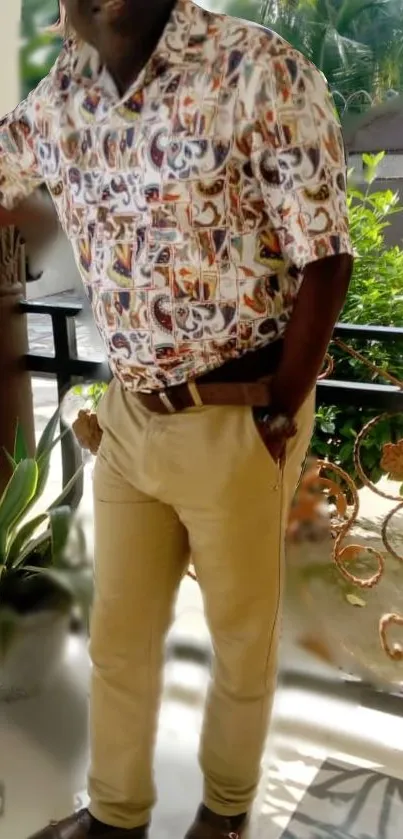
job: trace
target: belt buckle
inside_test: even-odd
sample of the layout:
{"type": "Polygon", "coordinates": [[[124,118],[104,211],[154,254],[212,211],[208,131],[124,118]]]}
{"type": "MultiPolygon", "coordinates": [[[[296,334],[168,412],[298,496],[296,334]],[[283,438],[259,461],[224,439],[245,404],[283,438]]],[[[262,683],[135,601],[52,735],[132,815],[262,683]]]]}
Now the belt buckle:
{"type": "MultiPolygon", "coordinates": [[[[185,385],[192,399],[194,407],[203,407],[203,402],[196,384],[194,381],[189,381],[185,385]]],[[[173,403],[169,395],[171,388],[168,388],[158,394],[160,400],[168,413],[172,414],[177,413],[178,410],[173,403]]]]}

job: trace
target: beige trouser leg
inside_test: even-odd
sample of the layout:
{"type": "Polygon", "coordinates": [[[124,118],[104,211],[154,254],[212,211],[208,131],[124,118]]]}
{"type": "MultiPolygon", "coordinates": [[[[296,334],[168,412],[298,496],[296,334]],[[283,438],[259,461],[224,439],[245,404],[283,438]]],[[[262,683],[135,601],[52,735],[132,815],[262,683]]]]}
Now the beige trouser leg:
{"type": "Polygon", "coordinates": [[[282,582],[283,524],[309,441],[313,418],[312,398],[300,414],[298,436],[291,442],[283,474],[273,462],[256,431],[249,408],[201,408],[170,416],[152,415],[114,382],[102,404],[100,421],[105,433],[95,472],[96,590],[92,627],[92,763],[90,775],[91,812],[99,819],[115,826],[130,827],[146,823],[155,799],[152,776],[152,759],[158,708],[163,645],[179,581],[186,565],[189,544],[202,590],[216,654],[214,679],[208,703],[201,749],[201,763],[205,778],[205,803],[218,814],[233,815],[248,811],[255,795],[275,680],[277,640],[282,582]]]}
{"type": "Polygon", "coordinates": [[[169,627],[175,595],[188,559],[187,535],[174,510],[138,489],[135,484],[151,486],[153,480],[145,479],[144,470],[147,466],[150,474],[158,469],[158,463],[152,456],[148,459],[146,418],[140,415],[136,423],[118,389],[113,386],[106,400],[104,441],[96,464],[94,479],[95,533],[95,596],[91,633],[91,655],[93,663],[91,700],[91,765],[89,779],[90,809],[94,816],[110,825],[128,828],[147,824],[155,798],[152,768],[153,750],[159,699],[164,637],[169,627]],[[121,435],[121,442],[113,437],[121,435]]]}

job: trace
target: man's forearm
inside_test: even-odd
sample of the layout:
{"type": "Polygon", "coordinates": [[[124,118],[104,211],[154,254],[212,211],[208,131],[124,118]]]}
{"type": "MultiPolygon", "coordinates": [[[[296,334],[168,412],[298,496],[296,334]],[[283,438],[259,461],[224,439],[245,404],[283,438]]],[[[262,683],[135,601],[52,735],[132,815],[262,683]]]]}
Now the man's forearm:
{"type": "Polygon", "coordinates": [[[8,210],[0,206],[0,227],[5,227],[12,226],[18,228],[25,240],[40,244],[49,240],[56,234],[58,227],[56,214],[52,204],[38,193],[34,194],[22,202],[12,210],[8,210]]]}
{"type": "Polygon", "coordinates": [[[272,382],[272,393],[271,410],[276,413],[285,414],[292,417],[297,413],[313,388],[321,371],[333,330],[345,301],[351,276],[353,260],[348,254],[332,257],[310,264],[307,268],[290,323],[285,336],[283,357],[279,369],[272,382]]]}

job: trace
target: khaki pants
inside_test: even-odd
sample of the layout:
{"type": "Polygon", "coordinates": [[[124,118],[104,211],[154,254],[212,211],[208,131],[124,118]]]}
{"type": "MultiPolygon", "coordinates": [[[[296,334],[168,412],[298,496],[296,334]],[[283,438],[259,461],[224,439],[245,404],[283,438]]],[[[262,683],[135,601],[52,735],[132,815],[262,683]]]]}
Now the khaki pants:
{"type": "Polygon", "coordinates": [[[150,413],[114,381],[101,404],[99,420],[104,432],[94,474],[96,554],[96,591],[92,622],[91,649],[93,663],[91,724],[92,754],[89,787],[92,814],[105,823],[130,829],[148,822],[155,799],[152,767],[165,637],[171,621],[178,586],[191,556],[204,597],[205,610],[214,645],[215,657],[214,678],[208,701],[200,754],[205,783],[204,804],[220,815],[236,815],[248,811],[255,796],[276,677],[276,656],[282,583],[284,522],[312,433],[314,405],[313,396],[300,413],[298,435],[290,442],[283,472],[271,459],[256,429],[250,409],[205,407],[165,416],[150,413]]]}

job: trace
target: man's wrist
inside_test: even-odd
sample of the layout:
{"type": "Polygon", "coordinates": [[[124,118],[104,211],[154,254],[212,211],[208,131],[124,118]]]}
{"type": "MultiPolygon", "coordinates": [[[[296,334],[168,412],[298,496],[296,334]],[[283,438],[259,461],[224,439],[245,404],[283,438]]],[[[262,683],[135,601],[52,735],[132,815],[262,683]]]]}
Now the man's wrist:
{"type": "Polygon", "coordinates": [[[299,388],[295,386],[295,382],[282,382],[280,378],[274,377],[270,386],[270,402],[268,410],[272,416],[284,416],[292,420],[296,417],[305,399],[305,394],[299,393],[299,388]]]}
{"type": "Polygon", "coordinates": [[[297,432],[297,425],[294,419],[282,413],[275,413],[271,410],[259,412],[259,420],[265,427],[265,432],[274,439],[283,439],[285,440],[293,438],[297,432]]]}

